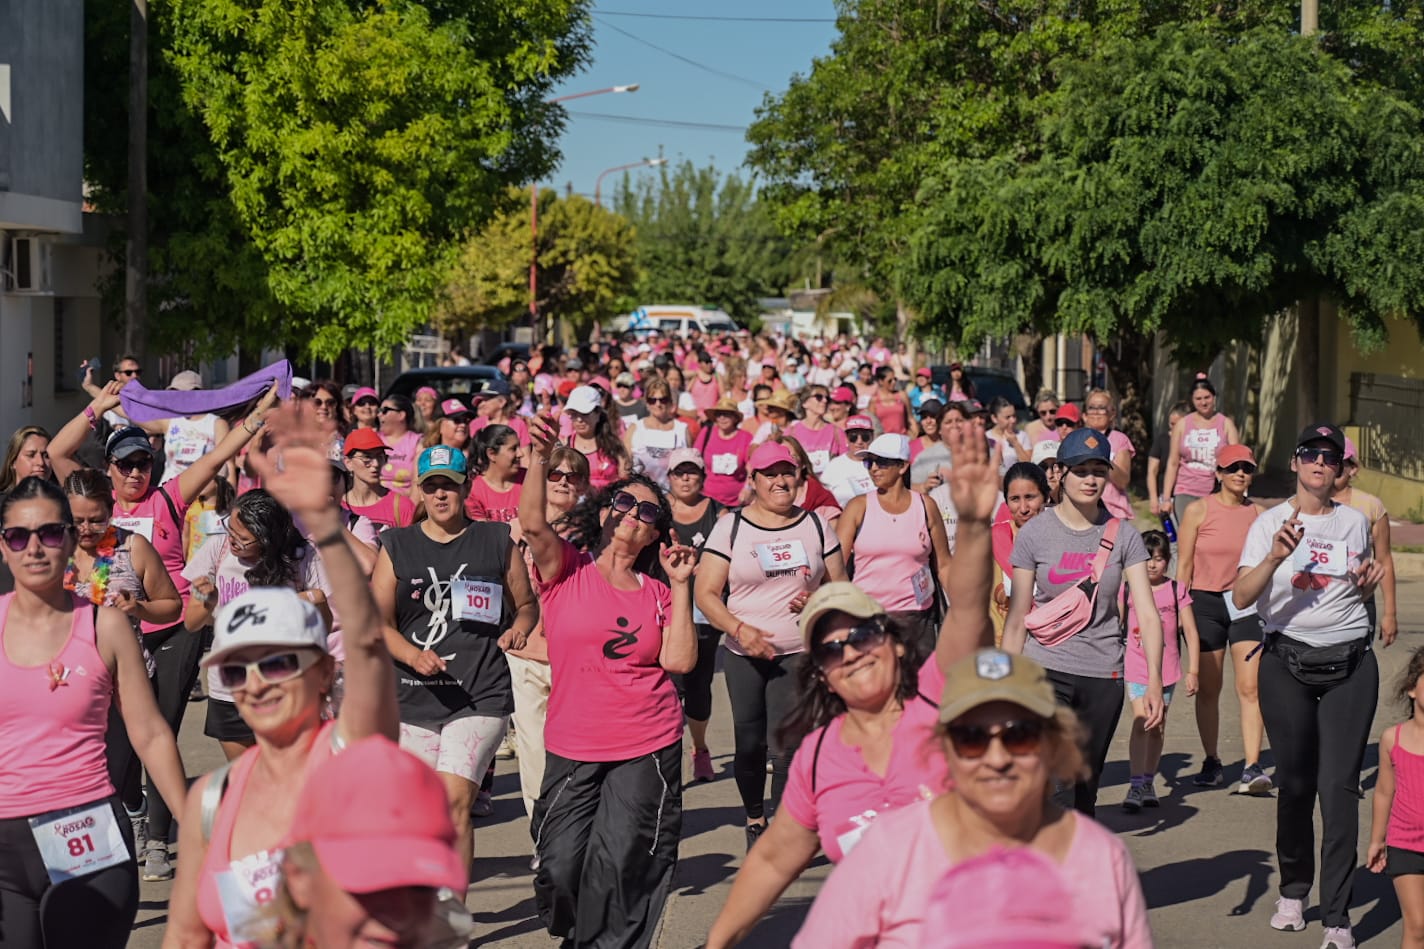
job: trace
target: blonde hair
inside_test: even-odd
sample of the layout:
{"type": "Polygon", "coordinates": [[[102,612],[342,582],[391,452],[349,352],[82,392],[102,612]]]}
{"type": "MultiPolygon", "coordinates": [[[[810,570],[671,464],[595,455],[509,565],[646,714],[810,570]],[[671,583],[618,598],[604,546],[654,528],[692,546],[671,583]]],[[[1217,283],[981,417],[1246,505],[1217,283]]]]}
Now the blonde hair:
{"type": "Polygon", "coordinates": [[[643,394],[644,398],[651,396],[671,398],[672,392],[672,388],[669,382],[664,378],[660,376],[652,376],[643,386],[643,394]]]}

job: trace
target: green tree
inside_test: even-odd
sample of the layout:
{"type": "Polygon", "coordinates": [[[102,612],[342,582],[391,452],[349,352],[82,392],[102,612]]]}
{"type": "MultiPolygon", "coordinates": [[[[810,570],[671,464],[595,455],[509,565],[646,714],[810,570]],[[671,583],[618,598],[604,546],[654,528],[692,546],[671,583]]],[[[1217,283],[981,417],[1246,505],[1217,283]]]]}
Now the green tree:
{"type": "Polygon", "coordinates": [[[1340,301],[1363,346],[1382,341],[1386,316],[1424,316],[1424,127],[1419,110],[1398,93],[1362,79],[1311,41],[1266,28],[1229,35],[1213,28],[1173,26],[1148,39],[1108,41],[1089,59],[1061,64],[1062,87],[1043,100],[1043,116],[1027,162],[1017,152],[946,162],[924,190],[899,284],[929,324],[968,342],[1026,327],[1083,332],[1107,342],[1124,332],[1165,330],[1183,363],[1205,364],[1231,340],[1256,340],[1268,319],[1302,297],[1321,295],[1340,301]]]}
{"type": "Polygon", "coordinates": [[[713,167],[697,168],[685,161],[669,172],[665,169],[657,178],[644,175],[634,187],[626,177],[614,197],[614,207],[633,224],[636,236],[639,272],[633,304],[684,303],[719,306],[744,323],[759,316],[758,297],[779,295],[787,286],[795,244],[780,233],[765,204],[759,200],[754,183],[733,174],[723,177],[713,167]]]}
{"type": "MultiPolygon", "coordinates": [[[[540,314],[562,322],[564,329],[581,339],[596,320],[608,318],[633,289],[636,273],[634,231],[626,219],[577,195],[561,199],[553,190],[543,190],[539,197],[537,244],[537,285],[540,314]]],[[[528,312],[531,244],[528,189],[510,192],[504,209],[480,233],[465,243],[447,276],[435,311],[436,324],[448,333],[466,333],[479,329],[498,329],[525,317],[528,312]]]]}

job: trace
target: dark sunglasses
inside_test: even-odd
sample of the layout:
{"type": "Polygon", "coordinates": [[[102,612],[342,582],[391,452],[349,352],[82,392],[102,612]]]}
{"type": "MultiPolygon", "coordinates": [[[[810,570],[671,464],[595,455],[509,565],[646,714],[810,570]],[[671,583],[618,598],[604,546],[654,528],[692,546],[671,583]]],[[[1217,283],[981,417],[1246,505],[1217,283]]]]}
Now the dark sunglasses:
{"type": "Polygon", "coordinates": [[[1309,464],[1318,462],[1328,467],[1339,467],[1343,462],[1343,453],[1335,450],[1310,448],[1298,448],[1295,454],[1296,458],[1303,463],[1309,464]]]}
{"type": "Polygon", "coordinates": [[[812,649],[812,656],[816,663],[823,669],[834,667],[844,662],[844,651],[847,646],[853,647],[858,653],[864,653],[880,646],[888,636],[885,626],[882,622],[869,622],[851,628],[842,639],[826,639],[814,645],[812,649]]]}
{"type": "Polygon", "coordinates": [[[1076,423],[1068,419],[1060,419],[1054,419],[1054,427],[1068,427],[1070,428],[1075,427],[1076,423]]]}
{"type": "Polygon", "coordinates": [[[654,405],[664,405],[671,404],[672,400],[667,397],[645,397],[645,403],[651,406],[654,405]]]}
{"type": "Polygon", "coordinates": [[[378,400],[370,397],[363,397],[353,403],[353,406],[359,407],[361,406],[376,405],[378,400]]]}
{"type": "Polygon", "coordinates": [[[848,441],[856,441],[861,440],[868,441],[872,440],[872,433],[864,430],[850,430],[846,432],[846,437],[848,441]]]}
{"type": "Polygon", "coordinates": [[[1254,474],[1257,469],[1256,465],[1243,461],[1234,463],[1228,467],[1222,468],[1218,466],[1218,472],[1224,474],[1231,474],[1242,473],[1250,475],[1254,474]]]}
{"type": "Polygon", "coordinates": [[[870,456],[864,459],[864,464],[867,470],[878,468],[895,468],[903,466],[906,463],[898,459],[885,458],[880,456],[870,456]]]}
{"type": "Polygon", "coordinates": [[[991,727],[965,724],[949,724],[946,730],[957,755],[966,759],[979,759],[986,755],[994,738],[998,738],[1008,753],[1017,756],[1033,754],[1039,750],[1045,726],[1041,720],[1011,720],[991,727]]]}
{"type": "Polygon", "coordinates": [[[123,475],[127,476],[136,471],[150,471],[154,463],[152,456],[140,456],[142,457],[111,461],[112,463],[123,475]]]}
{"type": "Polygon", "coordinates": [[[379,410],[379,414],[389,414],[393,413],[400,414],[404,414],[401,408],[393,406],[381,406],[379,410]]]}
{"type": "Polygon", "coordinates": [[[221,685],[230,690],[237,690],[246,688],[253,671],[264,684],[278,684],[296,678],[320,658],[317,654],[310,652],[289,652],[264,657],[254,662],[246,663],[222,663],[217,665],[217,676],[221,685]]]}
{"type": "Polygon", "coordinates": [[[805,397],[804,401],[810,402],[811,401],[816,401],[818,402],[827,400],[827,396],[823,394],[812,394],[805,397]]]}
{"type": "Polygon", "coordinates": [[[322,407],[333,407],[337,405],[337,401],[329,397],[318,397],[314,395],[307,397],[314,405],[322,407]]]}
{"type": "Polygon", "coordinates": [[[41,546],[54,549],[62,547],[65,539],[73,528],[69,525],[61,523],[48,523],[32,529],[20,526],[5,528],[0,534],[11,551],[18,552],[25,550],[29,545],[32,536],[38,536],[41,546]]]}
{"type": "Polygon", "coordinates": [[[118,374],[125,375],[131,377],[141,376],[144,371],[140,368],[138,369],[123,369],[117,370],[118,374]]]}
{"type": "Polygon", "coordinates": [[[552,468],[547,473],[546,480],[550,483],[559,483],[567,481],[571,484],[575,483],[581,479],[576,473],[556,468],[552,468]]]}
{"type": "Polygon", "coordinates": [[[631,494],[625,491],[619,491],[612,496],[611,503],[612,510],[624,516],[635,511],[636,519],[648,525],[656,525],[661,515],[661,507],[653,502],[640,501],[631,494]]]}

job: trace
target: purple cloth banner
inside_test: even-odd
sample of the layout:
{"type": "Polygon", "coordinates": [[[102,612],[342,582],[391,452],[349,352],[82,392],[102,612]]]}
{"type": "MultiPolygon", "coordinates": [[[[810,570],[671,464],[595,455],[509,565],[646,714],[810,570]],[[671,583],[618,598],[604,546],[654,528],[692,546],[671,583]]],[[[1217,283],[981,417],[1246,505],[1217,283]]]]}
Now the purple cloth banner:
{"type": "Polygon", "coordinates": [[[202,389],[187,391],[162,389],[152,390],[145,387],[136,379],[125,385],[120,394],[123,413],[133,423],[218,412],[244,404],[264,394],[274,381],[279,383],[278,394],[285,400],[291,397],[293,371],[290,363],[285,358],[222,388],[208,390],[202,389]]]}

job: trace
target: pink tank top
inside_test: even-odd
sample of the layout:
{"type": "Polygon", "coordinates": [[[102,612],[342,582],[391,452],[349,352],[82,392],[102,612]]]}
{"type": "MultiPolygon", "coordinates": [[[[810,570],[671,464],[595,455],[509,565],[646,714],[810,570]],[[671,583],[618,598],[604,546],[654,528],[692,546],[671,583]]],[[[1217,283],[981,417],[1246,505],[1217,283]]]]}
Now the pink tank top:
{"type": "Polygon", "coordinates": [[[705,383],[695,376],[687,388],[699,413],[704,413],[716,403],[720,396],[720,385],[715,377],[705,383]]]}
{"type": "Polygon", "coordinates": [[[1213,592],[1226,592],[1233,588],[1247,534],[1257,515],[1256,507],[1248,501],[1239,506],[1228,506],[1221,502],[1219,495],[1208,495],[1205,500],[1206,514],[1198,530],[1194,549],[1192,583],[1192,589],[1213,592]]]}
{"type": "Polygon", "coordinates": [[[877,394],[872,401],[872,408],[880,423],[883,432],[889,434],[906,434],[908,430],[905,405],[897,398],[883,399],[877,394]]]}
{"type": "Polygon", "coordinates": [[[1211,424],[1205,427],[1192,427],[1197,415],[1188,416],[1179,450],[1180,460],[1175,488],[1175,493],[1203,497],[1210,494],[1215,486],[1216,452],[1227,443],[1225,416],[1218,412],[1214,417],[1211,424]]]}
{"type": "Polygon", "coordinates": [[[910,506],[902,514],[890,514],[881,507],[878,492],[873,491],[865,495],[865,514],[852,546],[854,558],[854,582],[889,611],[922,611],[933,605],[933,577],[929,566],[931,547],[923,495],[912,493],[910,506]]]}
{"type": "MultiPolygon", "coordinates": [[[[231,856],[232,834],[247,784],[260,754],[260,747],[253,746],[231,765],[226,790],[218,807],[200,874],[198,894],[198,910],[203,923],[215,935],[215,949],[238,949],[255,943],[235,943],[231,940],[218,881],[219,874],[232,872],[239,888],[251,896],[254,905],[263,906],[275,896],[282,850],[292,842],[285,830],[277,847],[235,860],[231,856]]],[[[323,725],[314,739],[306,764],[307,772],[333,754],[331,733],[337,723],[330,721],[323,725]]]]}
{"type": "Polygon", "coordinates": [[[1424,756],[1409,751],[1400,745],[1400,725],[1396,725],[1394,745],[1389,752],[1395,775],[1395,791],[1388,822],[1386,842],[1389,847],[1424,853],[1424,756]]]}
{"type": "Polygon", "coordinates": [[[2,645],[10,638],[6,625],[14,594],[0,595],[0,819],[26,817],[103,799],[115,793],[108,776],[105,752],[105,736],[113,686],[112,676],[97,648],[93,605],[76,597],[73,604],[70,636],[52,661],[42,666],[19,666],[12,662],[2,645]]]}

